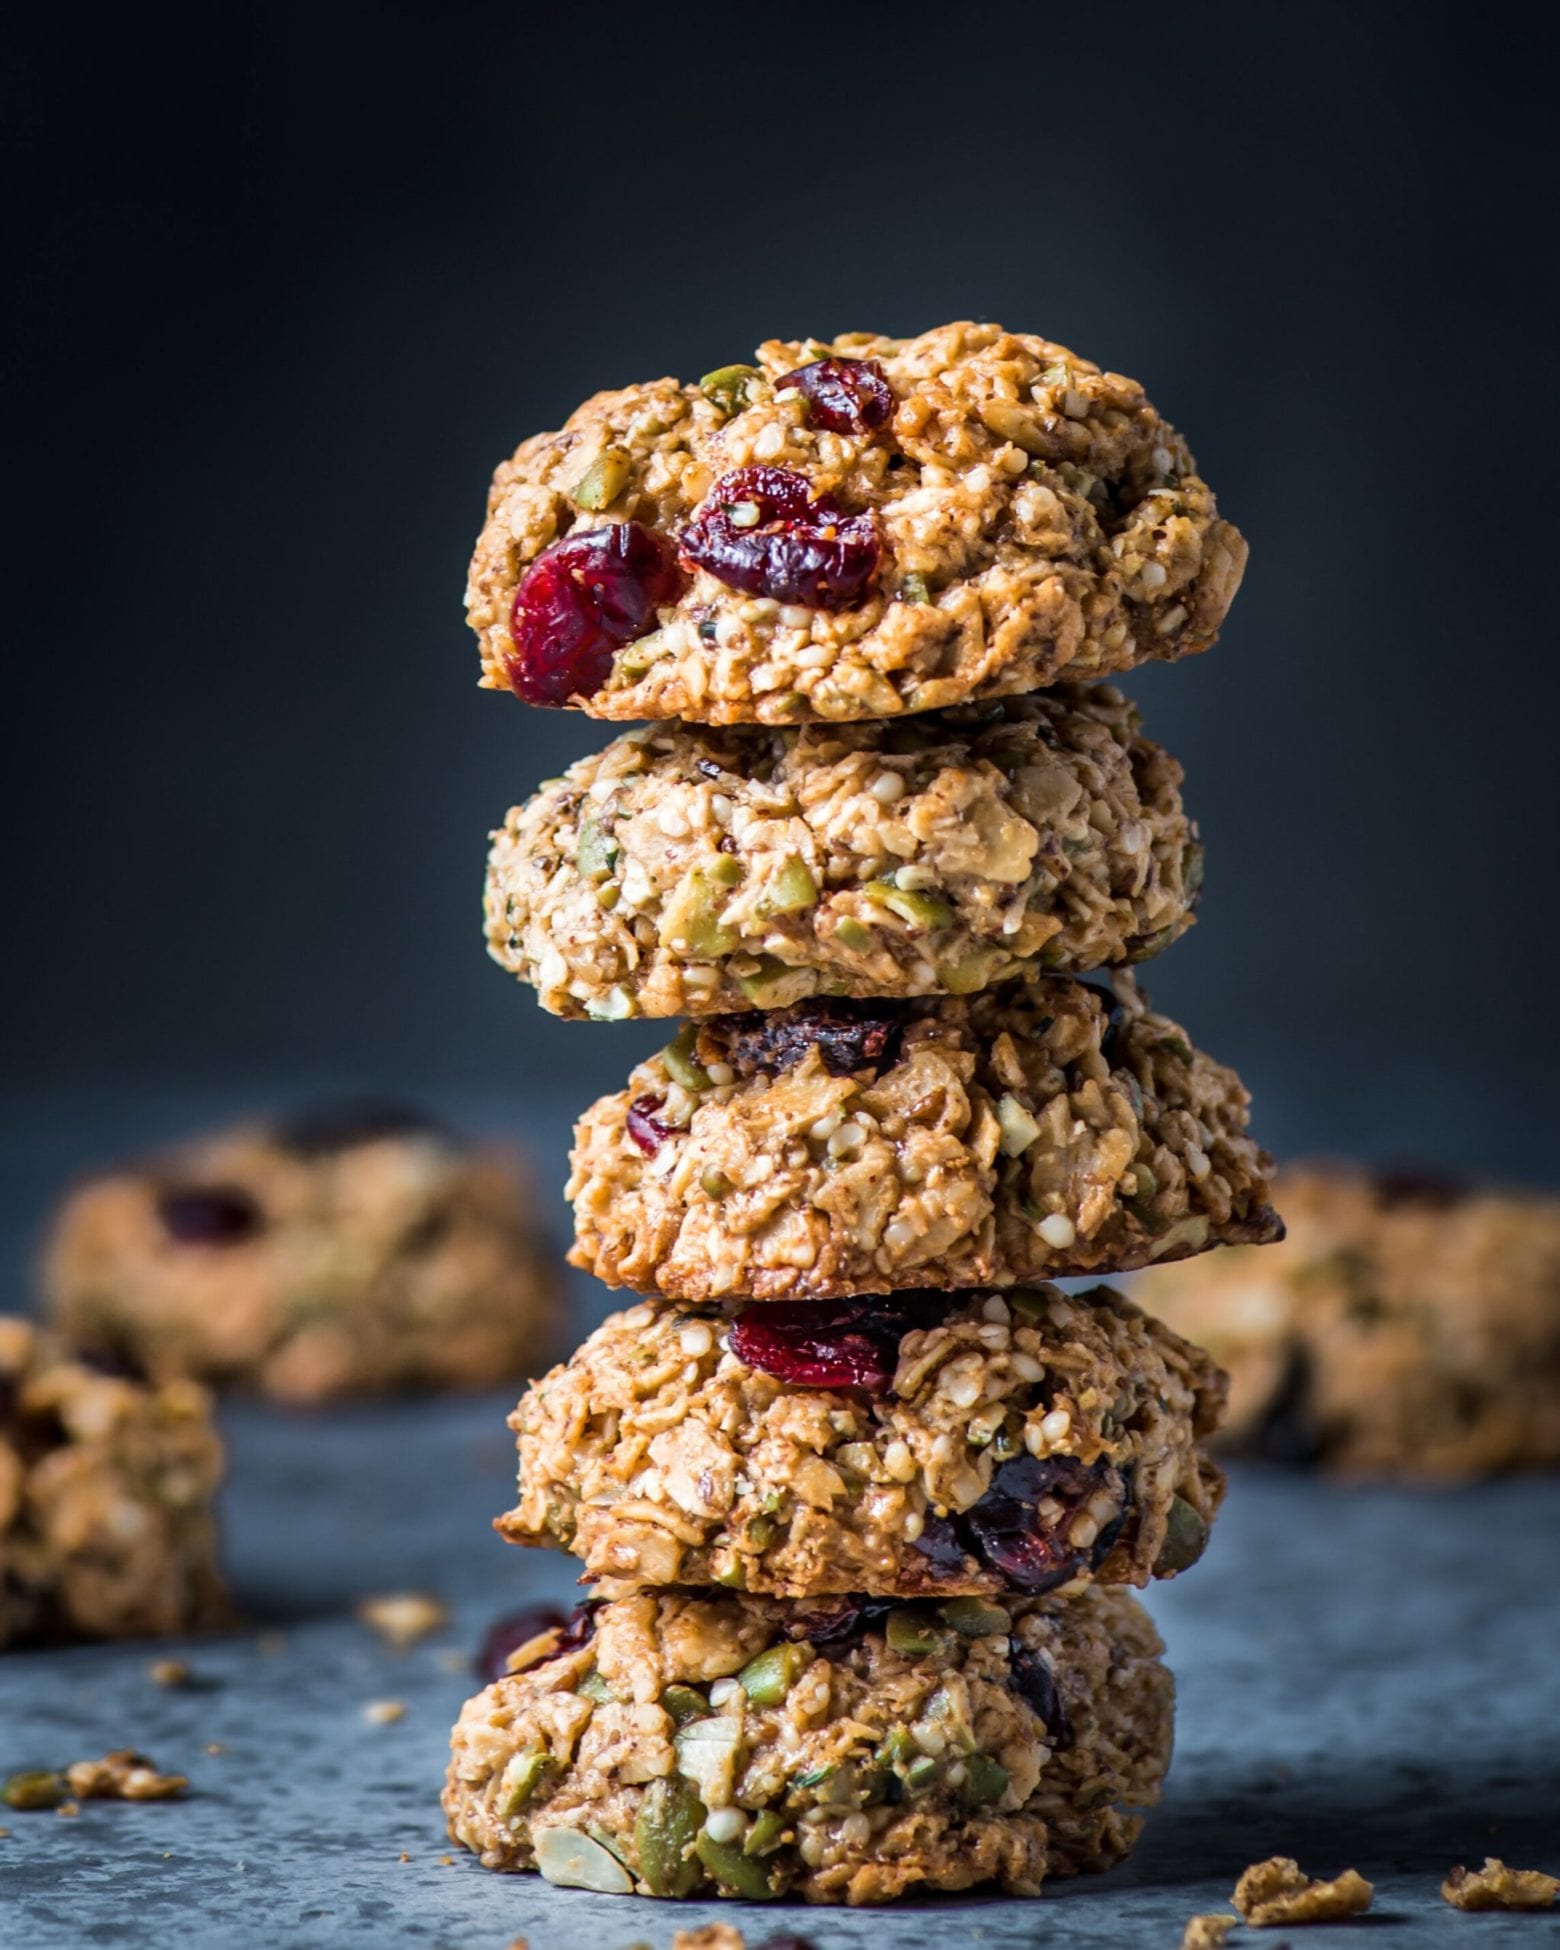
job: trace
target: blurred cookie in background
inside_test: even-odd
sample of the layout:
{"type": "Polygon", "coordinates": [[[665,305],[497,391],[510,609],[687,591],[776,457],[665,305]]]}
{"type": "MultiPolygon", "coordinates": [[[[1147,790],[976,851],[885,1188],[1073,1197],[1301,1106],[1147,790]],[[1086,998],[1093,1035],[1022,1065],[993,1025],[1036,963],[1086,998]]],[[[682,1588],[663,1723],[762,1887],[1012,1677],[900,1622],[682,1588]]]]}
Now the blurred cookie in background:
{"type": "Polygon", "coordinates": [[[1356,1474],[1448,1479],[1560,1465],[1560,1196],[1476,1187],[1423,1171],[1377,1171],[1337,1162],[1289,1166],[1277,1173],[1272,1196],[1289,1229],[1282,1244],[1228,1250],[1149,1271],[1129,1283],[1133,1299],[1206,1348],[1231,1375],[1231,1395],[1223,1448],[1356,1474]]]}
{"type": "Polygon", "coordinates": [[[0,1317],[0,1649],[16,1644],[169,1635],[223,1623],[228,1613],[217,1563],[212,1501],[224,1468],[206,1390],[184,1379],[153,1385],[100,1371],[68,1355],[50,1336],[20,1318],[0,1317]]]}
{"type": "Polygon", "coordinates": [[[69,1342],[157,1381],[189,1376],[299,1404],[395,1392],[489,1386],[542,1371],[563,1312],[559,1266],[536,1215],[534,1194],[517,1157],[502,1147],[472,1144],[416,1111],[375,1104],[344,1104],[212,1135],[84,1182],[65,1197],[42,1258],[47,1313],[69,1342]]]}

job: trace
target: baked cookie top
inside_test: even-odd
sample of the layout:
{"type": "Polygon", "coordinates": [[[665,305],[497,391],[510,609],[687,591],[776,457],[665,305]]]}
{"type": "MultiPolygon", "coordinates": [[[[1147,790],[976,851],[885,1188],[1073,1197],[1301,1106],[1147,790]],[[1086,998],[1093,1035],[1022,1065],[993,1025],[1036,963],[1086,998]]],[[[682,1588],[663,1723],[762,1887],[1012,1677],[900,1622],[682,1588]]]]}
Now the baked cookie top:
{"type": "Polygon", "coordinates": [[[481,642],[483,685],[612,720],[678,717],[718,723],[884,718],[1111,673],[1204,650],[1213,642],[1243,574],[1247,545],[1218,509],[1182,438],[1161,419],[1138,385],[1040,337],[962,321],[902,340],[857,332],[831,341],[767,341],[750,365],[725,366],[692,385],[669,378],[595,395],[556,432],[534,435],[497,469],[469,577],[467,615],[481,642]]]}
{"type": "Polygon", "coordinates": [[[894,725],[711,728],[672,722],[625,733],[513,810],[492,843],[485,900],[488,948],[499,963],[535,985],[545,1008],[564,1016],[695,1015],[789,1004],[819,993],[860,997],[970,992],[1031,965],[1074,972],[1149,959],[1189,927],[1202,875],[1202,848],[1181,803],[1179,765],[1139,733],[1136,710],[1110,685],[956,709],[894,725]]]}

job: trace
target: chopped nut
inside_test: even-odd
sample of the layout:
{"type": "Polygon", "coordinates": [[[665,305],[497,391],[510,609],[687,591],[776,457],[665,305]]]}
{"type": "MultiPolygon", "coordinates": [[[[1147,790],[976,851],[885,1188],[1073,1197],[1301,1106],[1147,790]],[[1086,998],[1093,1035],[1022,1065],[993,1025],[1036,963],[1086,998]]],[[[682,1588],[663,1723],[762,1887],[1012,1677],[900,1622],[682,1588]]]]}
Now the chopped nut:
{"type": "Polygon", "coordinates": [[[1207,1913],[1191,1916],[1185,1927],[1181,1950],[1223,1950],[1229,1931],[1240,1921],[1236,1915],[1225,1913],[1207,1913]]]}
{"type": "Polygon", "coordinates": [[[1255,1927],[1336,1920],[1367,1911],[1373,1898],[1373,1886],[1351,1867],[1331,1882],[1307,1878],[1293,1858],[1274,1857],[1245,1869],[1231,1898],[1244,1921],[1255,1927]]]}
{"type": "Polygon", "coordinates": [[[357,1618],[395,1649],[404,1649],[441,1629],[448,1621],[448,1607],[431,1593],[413,1591],[369,1597],[361,1601],[356,1608],[357,1618]]]}
{"type": "Polygon", "coordinates": [[[147,1756],[128,1749],[112,1751],[100,1760],[75,1762],[65,1771],[71,1794],[82,1799],[100,1798],[133,1801],[167,1800],[181,1796],[189,1784],[186,1776],[175,1774],[161,1774],[147,1756]]]}
{"type": "Polygon", "coordinates": [[[1472,1871],[1461,1865],[1453,1868],[1443,1882],[1440,1893],[1446,1902],[1463,1911],[1509,1910],[1514,1911],[1533,1911],[1551,1906],[1560,1892],[1560,1879],[1536,1870],[1513,1870],[1497,1858],[1487,1857],[1481,1869],[1472,1871]]]}
{"type": "Polygon", "coordinates": [[[192,1676],[190,1668],[182,1660],[164,1659],[153,1662],[148,1669],[148,1675],[153,1682],[162,1687],[172,1689],[183,1687],[190,1683],[192,1676]]]}
{"type": "Polygon", "coordinates": [[[405,1716],[406,1708],[402,1701],[391,1699],[366,1702],[362,1710],[364,1718],[374,1725],[386,1725],[399,1721],[405,1716]]]}

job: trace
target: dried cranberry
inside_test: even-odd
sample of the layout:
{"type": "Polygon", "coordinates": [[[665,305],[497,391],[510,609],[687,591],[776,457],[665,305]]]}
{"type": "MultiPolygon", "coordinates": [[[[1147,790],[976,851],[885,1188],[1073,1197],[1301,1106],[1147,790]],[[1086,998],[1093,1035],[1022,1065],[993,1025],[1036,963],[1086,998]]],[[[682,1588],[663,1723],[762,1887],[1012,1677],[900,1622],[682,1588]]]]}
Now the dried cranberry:
{"type": "Polygon", "coordinates": [[[240,1243],[254,1237],[263,1228],[263,1216],[256,1200],[246,1189],[235,1185],[215,1184],[204,1186],[168,1186],[159,1195],[157,1205],[160,1221],[170,1237],[182,1244],[225,1246],[240,1243]]]}
{"type": "Polygon", "coordinates": [[[1409,1205],[1435,1211],[1450,1209],[1467,1197],[1473,1187],[1466,1177],[1436,1167],[1413,1164],[1398,1164],[1379,1169],[1372,1177],[1372,1187],[1377,1204],[1387,1211],[1409,1205]]]}
{"type": "Polygon", "coordinates": [[[894,410],[894,397],[880,362],[831,357],[800,368],[775,381],[775,390],[797,389],[805,396],[810,424],[833,432],[860,433],[886,425],[894,410]]]}
{"type": "Polygon", "coordinates": [[[704,1028],[713,1059],[725,1061],[741,1078],[759,1074],[777,1076],[803,1060],[814,1047],[826,1072],[836,1077],[893,1067],[904,1021],[883,1003],[833,999],[803,1001],[780,1011],[736,1014],[713,1018],[704,1028]]]}
{"type": "Polygon", "coordinates": [[[884,1329],[861,1302],[849,1300],[762,1303],[748,1308],[738,1317],[730,1337],[730,1350],[745,1363],[799,1387],[862,1387],[875,1394],[888,1390],[897,1361],[899,1328],[884,1329]]]}
{"type": "Polygon", "coordinates": [[[804,1612],[793,1614],[785,1627],[787,1636],[794,1641],[804,1641],[816,1647],[840,1648],[857,1640],[895,1608],[896,1602],[852,1594],[831,1599],[804,1612]]]}
{"type": "Polygon", "coordinates": [[[927,1513],[924,1517],[921,1531],[914,1541],[914,1547],[926,1560],[933,1576],[943,1578],[967,1575],[970,1569],[970,1557],[952,1520],[927,1513]]]}
{"type": "Polygon", "coordinates": [[[8,1373],[0,1373],[0,1424],[10,1419],[14,1411],[18,1393],[18,1385],[16,1377],[8,1373]]]}
{"type": "Polygon", "coordinates": [[[807,480],[790,470],[754,465],[723,476],[677,539],[685,559],[705,569],[728,586],[774,600],[833,611],[849,607],[863,598],[879,564],[881,546],[875,519],[871,514],[848,515],[828,496],[809,497],[807,480]]]}
{"type": "Polygon", "coordinates": [[[1026,1701],[1046,1728],[1053,1745],[1059,1747],[1070,1745],[1074,1736],[1049,1663],[1041,1653],[1017,1643],[1010,1654],[1009,1688],[1026,1701]]]}
{"type": "Polygon", "coordinates": [[[962,1516],[961,1525],[978,1555],[1000,1572],[1014,1589],[1034,1596],[1068,1582],[1077,1572],[1101,1562],[1114,1540],[1120,1521],[1100,1531],[1088,1549],[1081,1550],[1067,1542],[1066,1533],[1073,1517],[1098,1489],[1121,1489],[1120,1474],[1104,1464],[1086,1465],[1068,1457],[1035,1458],[1025,1454],[999,1466],[986,1493],[962,1516]],[[1042,1529],[1037,1505],[1048,1498],[1063,1505],[1061,1518],[1042,1529]]]}
{"type": "Polygon", "coordinates": [[[438,1120],[417,1109],[393,1102],[364,1099],[312,1106],[272,1126],[272,1142],[299,1159],[321,1158],[370,1143],[398,1137],[435,1137],[448,1140],[453,1134],[438,1120]]]}
{"type": "Polygon", "coordinates": [[[522,698],[537,705],[564,706],[575,696],[591,696],[607,681],[616,651],[655,628],[657,608],[675,601],[682,585],[673,551],[665,537],[631,520],[571,535],[536,556],[519,583],[511,615],[512,648],[505,658],[509,686],[522,698]]]}
{"type": "Polygon", "coordinates": [[[548,1604],[530,1606],[496,1620],[485,1635],[474,1662],[477,1676],[488,1684],[508,1675],[508,1661],[511,1654],[544,1632],[556,1631],[560,1636],[551,1656],[560,1656],[586,1645],[594,1634],[597,1601],[586,1601],[567,1616],[559,1606],[548,1604]]]}
{"type": "Polygon", "coordinates": [[[674,1134],[675,1128],[659,1121],[655,1114],[665,1105],[664,1097],[646,1094],[632,1101],[626,1116],[626,1126],[629,1137],[642,1152],[649,1156],[654,1156],[664,1141],[674,1134]]]}

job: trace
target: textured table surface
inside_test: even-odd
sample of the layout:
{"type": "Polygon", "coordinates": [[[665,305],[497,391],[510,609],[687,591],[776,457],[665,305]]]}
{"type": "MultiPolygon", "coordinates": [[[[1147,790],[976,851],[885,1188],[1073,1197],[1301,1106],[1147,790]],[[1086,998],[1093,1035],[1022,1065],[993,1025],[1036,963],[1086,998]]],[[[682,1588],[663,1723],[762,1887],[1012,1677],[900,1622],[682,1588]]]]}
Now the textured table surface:
{"type": "MultiPolygon", "coordinates": [[[[132,1743],[192,1779],[181,1804],[87,1804],[78,1819],[8,1812],[0,1852],[0,1943],[7,1950],[120,1943],[195,1946],[446,1946],[451,1950],[645,1943],[664,1950],[677,1926],[725,1916],[758,1940],[780,1926],[780,1910],[605,1898],[484,1872],[445,1843],[435,1801],[449,1726],[470,1683],[453,1665],[492,1618],[526,1595],[565,1594],[567,1565],[501,1545],[487,1527],[510,1487],[504,1400],[494,1399],[311,1418],[240,1408],[226,1416],[235,1460],[227,1505],[230,1566],[253,1626],[184,1649],[200,1688],[167,1692],[149,1680],[147,1647],[10,1655],[0,1661],[0,1768],[56,1764],[132,1743]],[[453,1606],[450,1630],[403,1655],[387,1651],[350,1614],[361,1594],[418,1585],[438,1590],[453,1606]],[[404,1719],[374,1726],[362,1708],[377,1698],[404,1701],[404,1719]]],[[[1177,1758],[1165,1799],[1131,1862],[1104,1878],[1054,1884],[1038,1902],[949,1899],[876,1912],[784,1911],[823,1950],[952,1942],[1175,1947],[1186,1916],[1223,1905],[1244,1863],[1280,1851],[1325,1874],[1353,1864],[1379,1884],[1371,1918],[1303,1933],[1308,1950],[1363,1932],[1382,1944],[1560,1942],[1560,1917],[1461,1917],[1437,1899],[1445,1869],[1493,1851],[1520,1865],[1560,1869],[1560,1482],[1525,1481],[1448,1494],[1345,1490],[1252,1470],[1239,1473],[1204,1565],[1152,1598],[1181,1687],[1177,1758]]]]}

